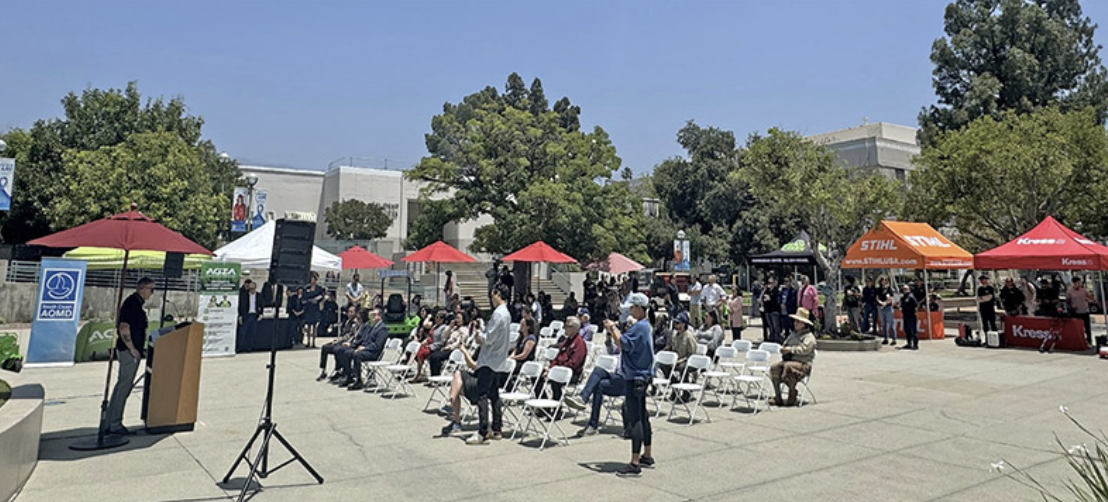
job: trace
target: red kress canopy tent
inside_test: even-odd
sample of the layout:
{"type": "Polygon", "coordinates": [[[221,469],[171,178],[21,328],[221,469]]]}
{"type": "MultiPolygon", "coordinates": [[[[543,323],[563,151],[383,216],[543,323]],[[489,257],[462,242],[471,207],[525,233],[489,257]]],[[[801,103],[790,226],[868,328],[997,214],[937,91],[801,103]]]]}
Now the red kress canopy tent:
{"type": "Polygon", "coordinates": [[[1010,269],[1029,270],[1108,270],[1108,247],[1090,240],[1061,224],[1050,215],[1038,225],[1019,237],[996,248],[974,255],[974,268],[980,270],[1010,269]]]}

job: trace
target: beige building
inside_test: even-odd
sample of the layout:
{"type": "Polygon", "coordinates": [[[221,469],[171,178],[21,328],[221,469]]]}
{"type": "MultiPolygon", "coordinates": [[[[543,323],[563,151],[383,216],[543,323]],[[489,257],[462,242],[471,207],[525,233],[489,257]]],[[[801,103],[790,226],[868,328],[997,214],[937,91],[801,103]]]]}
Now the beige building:
{"type": "Polygon", "coordinates": [[[871,169],[898,180],[905,180],[908,172],[914,169],[912,159],[921,152],[916,137],[917,129],[912,127],[880,122],[811,136],[808,138],[818,144],[824,145],[835,151],[842,163],[849,168],[871,169]]]}

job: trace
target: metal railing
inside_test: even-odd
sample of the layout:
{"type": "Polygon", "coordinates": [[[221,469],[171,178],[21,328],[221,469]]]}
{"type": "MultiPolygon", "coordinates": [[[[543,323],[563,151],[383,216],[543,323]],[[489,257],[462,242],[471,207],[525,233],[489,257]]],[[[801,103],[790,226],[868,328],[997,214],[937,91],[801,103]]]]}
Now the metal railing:
{"type": "MultiPolygon", "coordinates": [[[[180,278],[169,278],[167,283],[161,269],[132,269],[127,271],[124,281],[124,289],[134,288],[142,277],[148,277],[155,280],[158,288],[165,288],[172,291],[196,291],[198,287],[199,270],[184,270],[180,278]]],[[[8,265],[5,281],[11,283],[37,283],[40,266],[40,262],[11,260],[8,265]]],[[[85,286],[116,288],[119,284],[121,270],[101,270],[87,270],[85,286]]]]}

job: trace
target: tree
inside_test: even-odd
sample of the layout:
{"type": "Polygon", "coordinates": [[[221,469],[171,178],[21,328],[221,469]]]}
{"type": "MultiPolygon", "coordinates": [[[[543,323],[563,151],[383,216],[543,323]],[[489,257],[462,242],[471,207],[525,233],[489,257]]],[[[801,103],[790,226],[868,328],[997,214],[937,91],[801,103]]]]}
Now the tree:
{"type": "MultiPolygon", "coordinates": [[[[896,214],[900,206],[899,195],[903,190],[903,185],[882,175],[863,171],[849,171],[838,165],[834,154],[824,146],[816,145],[798,133],[772,128],[764,135],[752,135],[748,140],[742,158],[742,169],[736,173],[750,186],[751,193],[762,205],[770,221],[795,222],[813,237],[813,247],[826,246],[826,255],[817,254],[817,260],[826,273],[828,285],[835,291],[839,291],[838,272],[847,247],[880,221],[896,214]]],[[[823,309],[833,328],[837,308],[836,295],[828,295],[823,309]]]]}
{"type": "Polygon", "coordinates": [[[947,6],[944,18],[945,37],[934,40],[930,57],[934,64],[933,83],[939,103],[923,109],[919,116],[922,143],[927,144],[941,132],[955,130],[982,116],[998,117],[1006,110],[1026,113],[1042,107],[1057,106],[1064,111],[1093,107],[1096,123],[1103,125],[1108,114],[1108,74],[1099,57],[1100,46],[1094,42],[1095,23],[1083,16],[1079,0],[956,0],[947,6]]]}
{"type": "Polygon", "coordinates": [[[1006,110],[999,118],[981,117],[961,130],[940,134],[933,145],[925,147],[917,160],[917,169],[910,176],[911,192],[907,216],[935,223],[952,222],[959,232],[958,242],[972,251],[983,250],[1012,240],[1050,214],[1074,227],[1077,231],[1098,236],[1108,236],[1108,220],[1102,211],[1108,204],[1108,137],[1097,121],[1097,112],[1092,109],[1066,113],[1052,106],[1026,115],[1006,110]]]}
{"type": "Polygon", "coordinates": [[[337,201],[325,210],[324,219],[327,225],[327,234],[333,238],[343,240],[371,240],[385,237],[393,221],[380,204],[370,203],[355,199],[350,199],[341,202],[337,201]]]}
{"type": "Polygon", "coordinates": [[[406,247],[420,247],[442,238],[442,226],[448,222],[472,220],[487,214],[494,221],[475,230],[474,250],[497,254],[511,252],[540,239],[582,261],[598,259],[615,250],[640,259],[644,258],[642,201],[631,194],[628,182],[613,181],[621,162],[606,132],[598,126],[588,133],[580,130],[578,118],[581,110],[564,97],[556,102],[553,110],[547,108],[541,82],[536,78],[528,90],[519,74],[510,75],[503,95],[491,86],[465,97],[457,104],[445,103],[442,114],[432,117],[432,132],[425,137],[429,154],[405,176],[428,183],[421,195],[425,207],[411,229],[406,247]]]}
{"type": "MultiPolygon", "coordinates": [[[[86,169],[89,163],[103,162],[104,155],[126,156],[157,152],[174,158],[127,160],[145,166],[190,165],[194,161],[203,166],[199,174],[186,169],[179,178],[193,181],[186,192],[192,196],[200,189],[209,191],[198,197],[213,205],[198,212],[199,227],[184,221],[192,215],[170,215],[184,226],[170,227],[207,246],[213,247],[229,207],[232,187],[242,181],[235,161],[220,158],[211,141],[201,139],[202,118],[188,115],[182,98],[142,100],[135,83],[130,81],[125,89],[87,89],[80,95],[71,92],[62,99],[64,118],[39,120],[28,130],[11,130],[3,136],[12,148],[6,153],[17,159],[17,169],[12,210],[0,217],[0,236],[6,242],[21,243],[67,227],[126,210],[130,202],[115,198],[114,193],[132,192],[129,187],[113,186],[106,192],[91,191],[105,188],[100,183],[75,183],[64,176],[86,169]],[[95,202],[96,212],[68,204],[64,211],[52,206],[68,199],[89,201],[113,199],[118,205],[95,202]],[[132,136],[146,133],[169,134],[182,142],[175,145],[165,137],[147,137],[125,145],[132,136]],[[100,149],[118,147],[99,156],[90,155],[100,149]],[[206,215],[217,213],[223,215],[215,220],[206,215]],[[181,144],[194,153],[180,151],[181,144]],[[70,166],[68,162],[83,162],[78,166],[70,166]]],[[[177,173],[172,171],[146,177],[143,171],[128,173],[127,180],[141,187],[176,185],[177,173]]],[[[153,194],[140,200],[158,201],[162,195],[153,194]]],[[[140,206],[144,213],[155,208],[140,206]]]]}

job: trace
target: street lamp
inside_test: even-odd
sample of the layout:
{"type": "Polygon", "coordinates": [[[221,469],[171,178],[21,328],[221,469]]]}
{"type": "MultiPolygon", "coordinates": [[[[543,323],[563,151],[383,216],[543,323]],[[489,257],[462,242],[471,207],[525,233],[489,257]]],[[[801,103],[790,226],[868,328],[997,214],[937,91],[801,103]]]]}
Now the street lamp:
{"type": "Polygon", "coordinates": [[[251,173],[246,176],[247,187],[248,185],[249,204],[247,214],[246,229],[248,233],[252,230],[253,221],[254,217],[252,213],[255,211],[254,204],[254,195],[255,187],[258,181],[257,174],[251,173]]]}
{"type": "Polygon", "coordinates": [[[0,139],[0,153],[4,152],[6,150],[7,146],[6,142],[4,140],[0,139]]]}

